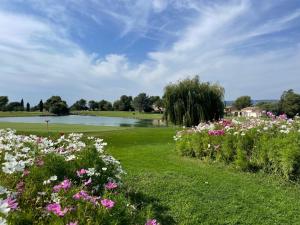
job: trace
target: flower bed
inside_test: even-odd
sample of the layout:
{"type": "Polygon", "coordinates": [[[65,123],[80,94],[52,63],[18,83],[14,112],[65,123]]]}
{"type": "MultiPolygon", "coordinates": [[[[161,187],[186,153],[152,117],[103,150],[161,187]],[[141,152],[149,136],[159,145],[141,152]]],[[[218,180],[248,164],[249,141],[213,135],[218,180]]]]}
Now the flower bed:
{"type": "Polygon", "coordinates": [[[121,177],[124,173],[119,161],[104,152],[105,142],[101,139],[92,137],[84,138],[82,134],[75,134],[63,135],[55,140],[33,135],[28,136],[18,135],[13,129],[0,130],[0,162],[1,166],[0,175],[0,224],[66,224],[70,225],[89,224],[158,224],[155,219],[146,219],[151,218],[149,210],[138,209],[125,194],[126,190],[122,185],[121,177]]]}
{"type": "Polygon", "coordinates": [[[234,165],[244,170],[253,171],[262,170],[266,172],[279,175],[289,179],[296,180],[300,178],[300,120],[298,116],[293,119],[289,119],[284,115],[276,117],[271,113],[267,113],[268,118],[258,119],[247,119],[242,122],[235,120],[223,120],[213,123],[201,123],[196,127],[189,129],[185,129],[177,133],[175,137],[176,145],[177,150],[184,156],[196,157],[202,160],[211,161],[219,161],[234,165]]]}

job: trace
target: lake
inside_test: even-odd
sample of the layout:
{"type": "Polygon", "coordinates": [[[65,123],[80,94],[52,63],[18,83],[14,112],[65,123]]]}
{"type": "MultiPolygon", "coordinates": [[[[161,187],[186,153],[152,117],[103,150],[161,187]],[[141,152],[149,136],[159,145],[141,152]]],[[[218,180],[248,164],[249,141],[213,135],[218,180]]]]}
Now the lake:
{"type": "Polygon", "coordinates": [[[30,123],[46,123],[46,120],[49,120],[49,124],[79,124],[86,125],[107,126],[130,127],[145,127],[162,126],[166,125],[160,120],[146,120],[129,118],[113,117],[88,116],[72,115],[67,116],[43,116],[21,117],[0,117],[0,122],[7,122],[30,123]]]}

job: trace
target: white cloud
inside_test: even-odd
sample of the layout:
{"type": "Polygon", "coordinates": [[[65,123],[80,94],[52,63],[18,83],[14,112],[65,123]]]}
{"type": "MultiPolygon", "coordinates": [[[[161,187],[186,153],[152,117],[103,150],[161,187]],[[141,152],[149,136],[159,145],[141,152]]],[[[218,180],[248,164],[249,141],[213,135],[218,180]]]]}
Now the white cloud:
{"type": "MultiPolygon", "coordinates": [[[[30,97],[36,102],[41,96],[46,97],[53,94],[58,94],[71,101],[81,97],[98,99],[102,98],[115,99],[122,94],[129,94],[133,95],[143,91],[153,94],[162,94],[163,87],[168,83],[182,78],[189,75],[199,74],[204,81],[220,82],[225,87],[227,99],[231,99],[247,93],[254,98],[277,98],[283,90],[291,88],[297,89],[296,84],[300,82],[299,74],[300,42],[292,46],[283,46],[267,49],[261,46],[269,41],[264,35],[269,35],[293,27],[296,21],[299,21],[299,9],[286,16],[268,20],[258,20],[250,13],[256,8],[248,1],[233,1],[229,3],[203,5],[205,4],[189,0],[184,5],[172,0],[173,7],[192,10],[196,13],[187,26],[178,30],[179,37],[168,48],[148,53],[148,57],[139,64],[132,63],[127,55],[109,54],[100,58],[95,54],[88,54],[68,37],[68,26],[60,25],[33,17],[0,11],[0,95],[15,95],[21,93],[29,97],[36,93],[36,97],[30,97]]],[[[122,13],[115,9],[119,4],[107,8],[105,14],[118,21],[124,25],[120,32],[122,36],[135,31],[147,32],[149,28],[149,11],[154,10],[158,13],[163,11],[170,7],[171,1],[160,1],[156,0],[148,4],[141,4],[146,1],[137,1],[133,8],[125,8],[126,12],[122,13]]],[[[54,10],[48,9],[48,15],[56,14],[54,10]]],[[[269,5],[263,10],[271,10],[269,5]]],[[[66,23],[70,23],[70,19],[65,19],[66,23]]]]}

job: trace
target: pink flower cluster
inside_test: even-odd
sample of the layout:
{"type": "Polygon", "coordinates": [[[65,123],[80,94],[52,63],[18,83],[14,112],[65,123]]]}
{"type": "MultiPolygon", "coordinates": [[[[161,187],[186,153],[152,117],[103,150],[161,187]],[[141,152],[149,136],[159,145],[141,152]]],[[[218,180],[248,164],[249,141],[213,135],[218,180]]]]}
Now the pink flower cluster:
{"type": "Polygon", "coordinates": [[[158,224],[156,219],[151,219],[147,221],[145,225],[159,225],[159,222],[158,224]]]}
{"type": "Polygon", "coordinates": [[[280,114],[278,118],[282,120],[287,120],[288,119],[286,114],[282,114],[281,116],[280,114]]]}
{"type": "Polygon", "coordinates": [[[53,188],[54,193],[55,192],[59,192],[61,189],[68,190],[70,187],[71,189],[72,184],[70,180],[66,179],[59,184],[60,185],[55,185],[53,188]]]}
{"type": "Polygon", "coordinates": [[[68,208],[64,208],[63,211],[61,205],[57,203],[53,203],[48,205],[47,206],[46,208],[48,212],[53,212],[55,215],[63,217],[61,216],[63,216],[68,212],[68,208]]]}
{"type": "Polygon", "coordinates": [[[105,199],[101,200],[101,203],[104,207],[109,208],[109,209],[114,207],[115,203],[115,202],[109,199],[105,199]]]}
{"type": "Polygon", "coordinates": [[[80,177],[88,172],[88,171],[84,169],[79,169],[81,170],[76,171],[78,177],[80,177]]]}
{"type": "Polygon", "coordinates": [[[223,126],[224,127],[228,127],[232,126],[232,121],[223,119],[219,121],[219,124],[223,126]]]}
{"type": "Polygon", "coordinates": [[[109,183],[105,184],[105,188],[108,190],[112,190],[117,188],[118,187],[117,183],[113,182],[107,182],[109,183]]]}
{"type": "Polygon", "coordinates": [[[208,133],[209,135],[214,136],[221,136],[225,134],[225,131],[223,130],[209,130],[208,133]]]}
{"type": "Polygon", "coordinates": [[[17,209],[18,207],[18,205],[17,200],[10,197],[9,197],[3,201],[6,203],[7,203],[8,207],[13,210],[17,209]]]}
{"type": "Polygon", "coordinates": [[[77,193],[74,195],[73,196],[74,199],[78,200],[82,199],[86,201],[88,201],[94,204],[95,206],[98,202],[97,201],[101,198],[99,197],[90,196],[86,191],[82,190],[81,191],[77,193]]]}

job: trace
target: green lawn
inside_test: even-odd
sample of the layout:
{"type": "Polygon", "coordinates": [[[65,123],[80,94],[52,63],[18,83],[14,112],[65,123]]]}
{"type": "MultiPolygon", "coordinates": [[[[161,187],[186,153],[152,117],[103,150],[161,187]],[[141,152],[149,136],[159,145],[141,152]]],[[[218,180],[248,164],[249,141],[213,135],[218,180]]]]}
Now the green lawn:
{"type": "Polygon", "coordinates": [[[73,111],[71,112],[72,114],[87,115],[101,116],[116,117],[132,118],[141,119],[160,119],[162,118],[162,114],[156,113],[142,113],[136,112],[118,111],[73,111]]]}
{"type": "MultiPolygon", "coordinates": [[[[163,224],[237,224],[300,224],[300,185],[285,182],[278,178],[260,173],[259,174],[240,172],[234,169],[216,163],[212,164],[204,163],[194,159],[180,157],[174,150],[174,143],[172,137],[175,132],[175,128],[131,128],[133,129],[95,131],[90,134],[104,138],[108,145],[108,151],[120,160],[127,173],[125,183],[129,185],[135,193],[132,197],[142,199],[145,205],[152,205],[156,211],[156,218],[163,224]]],[[[26,128],[19,124],[14,127],[21,131],[34,132],[36,124],[26,128]]],[[[78,130],[86,131],[87,127],[79,126],[74,126],[78,130]]],[[[64,126],[59,129],[69,129],[69,126],[64,126]]],[[[1,127],[7,126],[12,124],[4,125],[0,123],[1,127]]]]}
{"type": "Polygon", "coordinates": [[[0,111],[0,117],[15,117],[32,116],[42,116],[53,115],[53,114],[46,112],[41,112],[37,111],[31,112],[22,111],[6,112],[0,111]]]}

